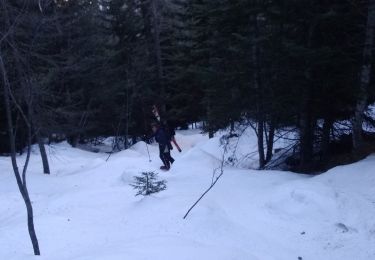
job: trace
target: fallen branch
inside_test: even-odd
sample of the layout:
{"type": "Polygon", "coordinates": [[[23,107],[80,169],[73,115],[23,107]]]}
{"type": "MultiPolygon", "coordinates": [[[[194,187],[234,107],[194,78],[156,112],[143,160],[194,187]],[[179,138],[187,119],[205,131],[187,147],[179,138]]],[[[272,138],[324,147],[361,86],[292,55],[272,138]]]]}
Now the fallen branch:
{"type": "Polygon", "coordinates": [[[214,186],[223,174],[224,172],[222,167],[218,168],[213,171],[216,172],[216,170],[221,169],[221,171],[217,178],[213,181],[207,190],[200,196],[196,202],[192,205],[184,216],[183,219],[187,219],[186,218],[191,211],[199,202],[214,186]]]}
{"type": "Polygon", "coordinates": [[[200,202],[203,198],[215,185],[222,176],[223,176],[224,172],[225,155],[227,152],[227,146],[229,142],[227,138],[225,145],[224,143],[224,149],[220,165],[218,168],[214,169],[212,177],[212,181],[211,184],[205,191],[197,200],[189,209],[184,216],[183,219],[187,219],[186,218],[194,207],[200,202]],[[215,179],[215,175],[216,177],[218,171],[220,172],[218,176],[215,179]]]}

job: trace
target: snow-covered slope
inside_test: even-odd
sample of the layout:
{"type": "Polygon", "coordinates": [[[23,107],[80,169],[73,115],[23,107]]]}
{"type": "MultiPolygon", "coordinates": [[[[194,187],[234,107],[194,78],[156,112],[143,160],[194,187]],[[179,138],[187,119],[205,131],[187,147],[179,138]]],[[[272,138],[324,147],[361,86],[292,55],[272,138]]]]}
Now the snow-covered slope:
{"type": "Polygon", "coordinates": [[[181,219],[191,205],[211,183],[213,170],[220,162],[221,154],[219,138],[210,139],[193,131],[182,131],[177,134],[177,139],[184,151],[180,154],[173,150],[176,160],[170,172],[160,172],[159,177],[168,181],[168,190],[146,197],[135,197],[135,192],[129,184],[133,182],[133,177],[144,171],[159,171],[158,147],[154,145],[150,146],[151,163],[148,158],[146,144],[141,142],[128,150],[115,154],[106,162],[107,154],[91,153],[71,148],[66,142],[49,147],[49,156],[53,173],[49,176],[41,174],[41,164],[37,150],[33,153],[28,180],[35,213],[36,229],[40,244],[42,256],[34,258],[27,232],[25,210],[13,176],[9,158],[0,157],[0,259],[9,260],[39,259],[48,260],[111,260],[166,259],[261,260],[322,259],[332,260],[375,259],[375,155],[353,165],[337,167],[322,175],[313,177],[285,172],[248,170],[227,167],[222,178],[185,220],[181,219]]]}

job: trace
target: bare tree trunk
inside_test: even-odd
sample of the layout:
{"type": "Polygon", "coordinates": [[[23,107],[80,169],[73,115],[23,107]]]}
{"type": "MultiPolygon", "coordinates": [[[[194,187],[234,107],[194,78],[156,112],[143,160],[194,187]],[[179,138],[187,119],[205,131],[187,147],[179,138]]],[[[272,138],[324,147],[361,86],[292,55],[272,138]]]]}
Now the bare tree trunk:
{"type": "Polygon", "coordinates": [[[266,165],[272,159],[273,153],[274,138],[275,134],[275,124],[271,121],[268,132],[267,146],[266,161],[266,165]]]}
{"type": "MultiPolygon", "coordinates": [[[[307,85],[302,87],[301,100],[301,109],[299,121],[300,135],[300,166],[299,164],[300,170],[305,171],[309,168],[313,158],[313,149],[316,120],[313,115],[312,100],[313,96],[312,73],[312,69],[309,63],[305,72],[305,77],[307,85]]],[[[319,21],[319,17],[315,17],[312,22],[308,30],[307,39],[307,48],[313,48],[313,37],[317,26],[319,21]]]]}
{"type": "Polygon", "coordinates": [[[264,129],[265,119],[263,103],[264,102],[263,87],[261,83],[260,76],[260,65],[259,58],[260,60],[259,47],[257,41],[259,37],[259,31],[257,18],[255,15],[252,19],[252,26],[251,30],[254,38],[252,48],[252,53],[253,75],[253,83],[257,96],[257,106],[256,117],[257,129],[256,127],[258,149],[259,161],[259,169],[263,169],[266,163],[265,159],[264,146],[264,129]]]}
{"type": "Polygon", "coordinates": [[[313,126],[312,117],[310,109],[309,95],[305,94],[302,98],[303,106],[302,111],[300,117],[299,125],[300,131],[300,166],[301,170],[306,170],[309,164],[312,160],[313,154],[313,143],[314,133],[313,126]]]}
{"type": "Polygon", "coordinates": [[[259,169],[263,169],[264,168],[266,163],[265,159],[264,146],[264,123],[262,120],[258,120],[257,125],[257,137],[258,145],[259,163],[259,169]]]}
{"type": "Polygon", "coordinates": [[[214,131],[212,125],[212,117],[211,104],[211,100],[210,102],[211,98],[209,97],[208,97],[209,99],[207,107],[207,120],[206,125],[209,136],[210,139],[214,137],[214,131]]]}
{"type": "Polygon", "coordinates": [[[331,118],[328,117],[324,119],[323,130],[322,136],[321,149],[322,159],[323,163],[326,163],[328,160],[329,159],[330,135],[333,123],[331,118]]]}
{"type": "Polygon", "coordinates": [[[42,160],[43,168],[43,172],[46,174],[50,174],[50,170],[49,166],[48,159],[46,151],[45,146],[41,137],[38,133],[37,135],[37,140],[40,151],[41,156],[42,160]]]}
{"type": "MultiPolygon", "coordinates": [[[[30,119],[30,123],[36,138],[40,152],[41,158],[42,159],[43,171],[44,174],[50,174],[50,170],[49,165],[48,158],[45,147],[40,131],[41,130],[35,126],[39,125],[37,124],[37,120],[35,120],[35,114],[33,108],[31,104],[28,105],[30,106],[28,106],[30,110],[29,115],[30,119]]],[[[29,85],[30,93],[30,95],[34,95],[34,93],[32,89],[30,89],[31,87],[31,85],[29,85]]]]}
{"type": "MultiPolygon", "coordinates": [[[[34,116],[33,107],[30,103],[31,101],[32,103],[33,91],[32,85],[29,79],[20,80],[20,81],[24,91],[24,95],[28,106],[29,119],[28,128],[35,130],[35,125],[37,125],[37,121],[36,121],[34,116]]],[[[39,133],[39,129],[36,129],[35,134],[36,135],[42,161],[43,165],[43,172],[46,174],[50,174],[50,172],[46,150],[42,141],[39,133]]],[[[20,62],[20,55],[18,51],[14,48],[12,48],[12,51],[17,72],[20,79],[24,73],[22,66],[20,62]]],[[[9,34],[10,41],[14,42],[14,38],[12,34],[9,34]]],[[[21,111],[21,107],[18,107],[19,112],[24,115],[25,114],[21,111]]],[[[26,118],[23,119],[27,120],[26,118]]],[[[30,143],[31,146],[31,140],[30,143]]]]}
{"type": "Polygon", "coordinates": [[[35,255],[40,255],[39,245],[35,231],[33,217],[33,210],[28,191],[26,183],[26,173],[31,151],[31,130],[30,126],[27,121],[26,123],[28,126],[28,149],[27,158],[23,170],[21,179],[20,171],[17,164],[16,153],[15,138],[14,131],[10,100],[10,87],[1,52],[0,53],[0,71],[2,75],[3,86],[4,102],[6,112],[8,128],[9,139],[11,151],[11,159],[14,172],[18,187],[23,199],[26,206],[27,211],[27,215],[28,229],[34,252],[35,255]]]}
{"type": "Polygon", "coordinates": [[[375,16],[375,0],[368,0],[368,9],[366,29],[365,40],[363,51],[363,58],[362,65],[360,73],[360,86],[356,105],[353,120],[352,119],[353,134],[352,138],[353,142],[353,146],[354,152],[358,152],[359,150],[364,144],[362,133],[363,115],[367,105],[368,95],[368,90],[370,82],[371,73],[372,65],[372,50],[374,43],[375,16]]]}

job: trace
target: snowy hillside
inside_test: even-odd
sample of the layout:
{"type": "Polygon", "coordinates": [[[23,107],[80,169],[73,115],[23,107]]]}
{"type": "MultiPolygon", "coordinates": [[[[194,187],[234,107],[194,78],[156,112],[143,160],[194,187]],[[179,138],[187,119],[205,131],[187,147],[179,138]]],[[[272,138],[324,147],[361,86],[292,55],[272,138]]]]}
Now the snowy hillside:
{"type": "Polygon", "coordinates": [[[42,256],[33,257],[26,225],[26,211],[13,175],[9,158],[0,157],[0,260],[27,260],[31,259],[54,260],[168,260],[209,260],[291,260],[295,259],[318,260],[369,260],[375,258],[375,155],[353,165],[337,167],[324,174],[314,177],[286,172],[272,171],[260,171],[227,167],[223,176],[216,185],[189,215],[186,220],[182,219],[187,210],[211,183],[213,169],[220,164],[221,152],[219,137],[212,139],[193,131],[181,131],[175,136],[184,151],[180,154],[174,149],[172,155],[176,160],[169,172],[159,172],[160,163],[157,145],[148,146],[153,160],[149,162],[145,143],[141,142],[128,150],[115,154],[106,163],[107,153],[92,153],[72,148],[66,142],[48,147],[52,173],[49,177],[41,173],[42,165],[37,151],[33,152],[28,180],[29,190],[34,205],[35,223],[42,256]],[[135,196],[136,191],[129,185],[142,171],[158,171],[160,178],[167,180],[167,190],[147,197],[135,196]]]}

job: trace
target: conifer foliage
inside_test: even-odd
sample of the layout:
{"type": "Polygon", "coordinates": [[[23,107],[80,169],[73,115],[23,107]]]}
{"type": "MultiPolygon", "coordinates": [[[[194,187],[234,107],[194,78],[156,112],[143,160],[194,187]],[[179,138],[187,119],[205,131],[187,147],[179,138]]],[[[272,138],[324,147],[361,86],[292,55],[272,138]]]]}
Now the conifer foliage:
{"type": "Polygon", "coordinates": [[[135,196],[141,195],[143,196],[147,196],[164,190],[167,188],[166,181],[164,180],[158,180],[158,173],[152,172],[143,172],[142,171],[141,176],[135,176],[134,178],[135,180],[133,184],[130,184],[137,192],[135,196]]]}
{"type": "MultiPolygon", "coordinates": [[[[169,0],[82,0],[40,1],[17,0],[4,2],[0,10],[0,47],[13,97],[22,108],[27,107],[22,89],[31,86],[34,143],[57,136],[67,139],[73,146],[101,136],[135,141],[148,132],[152,119],[151,106],[158,105],[163,118],[175,126],[185,127],[191,123],[203,122],[204,130],[212,137],[219,130],[246,123],[256,131],[260,170],[266,168],[272,159],[274,144],[283,129],[294,129],[297,138],[293,156],[297,171],[309,171],[318,164],[327,167],[341,149],[337,149],[337,143],[344,139],[345,150],[360,154],[367,149],[372,149],[374,140],[361,126],[374,120],[365,116],[366,109],[375,99],[373,84],[373,27],[375,14],[373,1],[331,1],[309,0],[290,1],[262,0],[169,0]],[[340,125],[348,121],[349,137],[340,125]]],[[[4,115],[0,119],[0,153],[9,153],[4,115]]],[[[21,122],[16,125],[17,150],[26,147],[25,125],[21,122]]],[[[0,100],[0,113],[4,114],[4,102],[0,100]]],[[[17,109],[11,107],[12,115],[18,118],[17,109]]]]}

